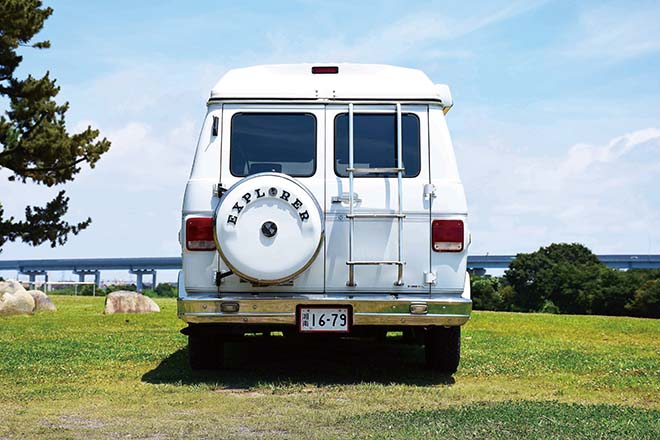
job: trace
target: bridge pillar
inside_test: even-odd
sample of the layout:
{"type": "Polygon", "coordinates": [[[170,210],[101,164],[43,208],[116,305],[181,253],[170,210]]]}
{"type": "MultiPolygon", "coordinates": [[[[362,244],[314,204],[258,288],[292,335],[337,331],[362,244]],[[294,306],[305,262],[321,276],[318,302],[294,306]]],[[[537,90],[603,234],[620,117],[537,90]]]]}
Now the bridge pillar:
{"type": "Polygon", "coordinates": [[[143,275],[152,275],[152,283],[153,281],[152,289],[155,288],[156,278],[156,270],[152,269],[133,269],[128,272],[135,275],[136,275],[136,284],[138,292],[142,292],[144,287],[143,280],[143,275]]]}
{"type": "MultiPolygon", "coordinates": [[[[46,283],[48,282],[48,275],[47,271],[41,270],[27,270],[25,271],[19,271],[20,274],[28,275],[29,279],[29,285],[30,289],[36,289],[36,276],[44,276],[46,283]]],[[[44,284],[44,291],[47,291],[47,284],[44,284]]]]}
{"type": "Polygon", "coordinates": [[[84,270],[74,270],[73,273],[78,275],[79,281],[80,282],[84,282],[86,278],[86,276],[90,275],[94,275],[94,281],[96,285],[97,289],[101,287],[100,274],[100,270],[86,269],[84,270]]]}

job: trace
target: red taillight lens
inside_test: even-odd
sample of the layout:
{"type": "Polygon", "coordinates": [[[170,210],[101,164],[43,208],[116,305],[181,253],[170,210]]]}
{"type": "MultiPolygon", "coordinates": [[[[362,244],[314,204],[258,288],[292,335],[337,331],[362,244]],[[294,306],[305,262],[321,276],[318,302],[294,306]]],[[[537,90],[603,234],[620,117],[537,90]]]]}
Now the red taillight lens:
{"type": "Polygon", "coordinates": [[[191,251],[208,251],[215,250],[216,248],[213,231],[213,219],[209,217],[199,217],[197,218],[190,218],[186,220],[186,248],[191,251]]]}
{"type": "Polygon", "coordinates": [[[313,66],[312,69],[312,74],[338,74],[338,66],[313,66]]]}
{"type": "Polygon", "coordinates": [[[461,252],[464,248],[464,225],[462,220],[433,220],[432,225],[432,246],[434,251],[439,252],[461,252]]]}

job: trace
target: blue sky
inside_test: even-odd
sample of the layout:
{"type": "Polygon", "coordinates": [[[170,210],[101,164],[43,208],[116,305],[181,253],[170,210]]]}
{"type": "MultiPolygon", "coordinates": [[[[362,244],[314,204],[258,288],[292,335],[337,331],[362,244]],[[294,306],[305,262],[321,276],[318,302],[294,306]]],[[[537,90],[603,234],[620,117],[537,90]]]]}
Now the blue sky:
{"type": "MultiPolygon", "coordinates": [[[[447,116],[468,198],[473,239],[471,253],[510,253],[530,251],[555,241],[582,242],[598,253],[660,253],[660,25],[659,2],[530,1],[526,2],[314,2],[132,1],[92,2],[64,1],[46,2],[56,10],[38,37],[51,40],[52,48],[44,51],[25,50],[20,73],[39,75],[48,69],[62,87],[59,99],[71,102],[67,121],[72,132],[91,123],[113,142],[113,147],[93,171],[83,171],[76,181],[65,186],[71,197],[69,220],[93,217],[92,227],[60,248],[32,247],[18,243],[5,246],[2,259],[116,256],[171,256],[179,254],[177,238],[181,200],[209,90],[229,68],[268,63],[335,61],[395,64],[424,70],[434,82],[450,84],[456,105],[447,116]]],[[[0,171],[0,192],[6,211],[19,217],[26,202],[45,203],[57,190],[7,182],[0,171]]]]}

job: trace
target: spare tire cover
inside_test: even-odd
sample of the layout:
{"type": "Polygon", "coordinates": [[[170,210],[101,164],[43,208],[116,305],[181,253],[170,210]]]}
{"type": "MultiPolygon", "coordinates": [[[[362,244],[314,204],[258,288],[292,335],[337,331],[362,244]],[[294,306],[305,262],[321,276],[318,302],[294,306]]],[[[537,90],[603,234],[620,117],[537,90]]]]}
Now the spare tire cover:
{"type": "Polygon", "coordinates": [[[268,284],[280,283],[293,278],[305,270],[313,261],[321,246],[323,235],[322,211],[313,194],[298,181],[284,174],[278,173],[260,173],[242,179],[226,191],[219,204],[215,214],[215,231],[217,247],[222,258],[230,269],[240,277],[257,283],[268,284]]]}

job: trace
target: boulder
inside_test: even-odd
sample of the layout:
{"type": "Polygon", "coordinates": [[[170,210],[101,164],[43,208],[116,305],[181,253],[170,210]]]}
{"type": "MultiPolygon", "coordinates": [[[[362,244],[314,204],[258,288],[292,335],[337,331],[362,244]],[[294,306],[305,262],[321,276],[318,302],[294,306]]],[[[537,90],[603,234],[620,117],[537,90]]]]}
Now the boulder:
{"type": "Polygon", "coordinates": [[[51,311],[57,311],[56,307],[49,297],[43,292],[39,290],[30,290],[26,292],[31,295],[34,300],[35,304],[34,312],[51,311]]]}
{"type": "Polygon", "coordinates": [[[17,280],[8,280],[6,281],[0,282],[0,315],[9,315],[32,314],[35,307],[35,302],[33,298],[17,280]]]}
{"type": "Polygon", "coordinates": [[[125,313],[141,313],[160,312],[159,306],[150,298],[136,292],[128,291],[116,291],[106,295],[105,308],[104,314],[125,313]]]}

